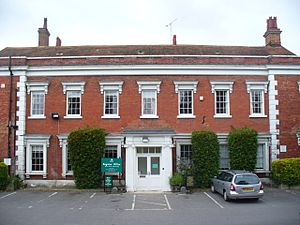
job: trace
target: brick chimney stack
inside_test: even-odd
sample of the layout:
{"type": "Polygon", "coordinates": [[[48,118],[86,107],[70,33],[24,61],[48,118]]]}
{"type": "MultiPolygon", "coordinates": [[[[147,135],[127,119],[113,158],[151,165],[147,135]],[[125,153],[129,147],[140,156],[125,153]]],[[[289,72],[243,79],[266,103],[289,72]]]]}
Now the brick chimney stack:
{"type": "Polygon", "coordinates": [[[39,28],[38,30],[39,36],[39,41],[38,46],[49,46],[49,38],[50,34],[47,28],[47,18],[44,18],[44,23],[43,28],[39,28]]]}
{"type": "Polygon", "coordinates": [[[59,47],[61,46],[61,40],[58,36],[56,39],[56,46],[59,47]]]}
{"type": "Polygon", "coordinates": [[[177,45],[176,35],[173,35],[173,45],[177,45]]]}
{"type": "Polygon", "coordinates": [[[280,35],[282,31],[277,27],[277,18],[275,17],[269,17],[269,19],[267,19],[267,30],[264,35],[265,39],[265,45],[268,46],[274,47],[275,46],[281,46],[281,42],[280,35]]]}

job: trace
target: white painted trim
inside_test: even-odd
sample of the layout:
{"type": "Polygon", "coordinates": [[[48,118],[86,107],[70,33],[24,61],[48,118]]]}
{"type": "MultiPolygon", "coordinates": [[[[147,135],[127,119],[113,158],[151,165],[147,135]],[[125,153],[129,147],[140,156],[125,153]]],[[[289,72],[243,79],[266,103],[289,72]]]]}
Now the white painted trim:
{"type": "Polygon", "coordinates": [[[64,82],[61,82],[63,87],[63,92],[65,95],[67,91],[81,91],[81,94],[84,94],[84,87],[86,82],[84,81],[68,81],[64,82]]]}
{"type": "Polygon", "coordinates": [[[233,87],[234,81],[210,81],[211,85],[212,94],[213,93],[215,93],[215,90],[229,90],[231,94],[233,90],[233,87]]]}
{"type": "Polygon", "coordinates": [[[104,94],[104,91],[109,90],[115,90],[119,91],[119,94],[123,93],[122,92],[122,86],[124,82],[122,81],[99,81],[100,90],[101,94],[104,94]]]}
{"type": "MultiPolygon", "coordinates": [[[[115,89],[115,90],[108,89],[104,91],[103,102],[103,116],[101,116],[101,118],[108,119],[118,119],[120,118],[119,113],[119,96],[120,92],[119,87],[118,88],[117,86],[118,90],[115,89]],[[106,107],[106,99],[107,91],[114,91],[117,97],[117,110],[116,114],[107,114],[105,113],[106,107]]],[[[122,90],[121,91],[122,93],[122,90]]]]}
{"type": "Polygon", "coordinates": [[[42,119],[46,118],[45,113],[45,96],[46,92],[43,90],[41,91],[31,91],[31,93],[29,92],[30,93],[26,92],[29,94],[29,93],[31,94],[30,99],[30,116],[27,118],[34,119],[32,118],[37,119],[42,119]],[[34,115],[33,114],[33,95],[39,93],[43,95],[43,103],[42,108],[43,106],[43,110],[42,114],[34,115]]]}
{"type": "Polygon", "coordinates": [[[48,90],[49,82],[32,81],[28,81],[27,83],[26,81],[27,93],[28,94],[29,94],[33,91],[42,91],[46,93],[44,94],[48,94],[48,90]]]}
{"type": "Polygon", "coordinates": [[[269,82],[267,81],[246,81],[247,88],[247,92],[250,93],[250,90],[263,90],[265,94],[266,92],[267,94],[268,86],[269,82]]]}
{"type": "Polygon", "coordinates": [[[268,92],[267,91],[262,89],[252,89],[247,93],[249,93],[250,103],[250,116],[248,116],[252,118],[256,117],[254,118],[261,117],[268,117],[265,114],[265,106],[264,93],[268,92]],[[253,113],[253,103],[252,99],[253,91],[258,91],[260,93],[261,101],[261,106],[260,104],[261,109],[261,113],[253,113]]]}
{"type": "Polygon", "coordinates": [[[297,81],[299,88],[299,93],[300,91],[300,81],[297,81]]]}
{"type": "Polygon", "coordinates": [[[197,89],[198,81],[173,81],[173,82],[175,86],[175,93],[178,93],[179,90],[192,90],[195,94],[197,91],[197,89]]]}
{"type": "Polygon", "coordinates": [[[141,94],[143,90],[156,90],[157,94],[160,93],[160,89],[161,81],[137,81],[138,86],[139,94],[141,94]]]}

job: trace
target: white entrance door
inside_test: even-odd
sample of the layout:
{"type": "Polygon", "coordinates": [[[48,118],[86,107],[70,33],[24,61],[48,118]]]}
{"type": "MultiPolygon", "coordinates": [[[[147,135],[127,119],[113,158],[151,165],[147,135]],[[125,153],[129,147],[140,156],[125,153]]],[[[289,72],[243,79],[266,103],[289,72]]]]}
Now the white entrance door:
{"type": "Polygon", "coordinates": [[[161,185],[161,147],[137,147],[137,181],[136,190],[141,190],[145,191],[150,190],[161,190],[162,186],[161,185]]]}

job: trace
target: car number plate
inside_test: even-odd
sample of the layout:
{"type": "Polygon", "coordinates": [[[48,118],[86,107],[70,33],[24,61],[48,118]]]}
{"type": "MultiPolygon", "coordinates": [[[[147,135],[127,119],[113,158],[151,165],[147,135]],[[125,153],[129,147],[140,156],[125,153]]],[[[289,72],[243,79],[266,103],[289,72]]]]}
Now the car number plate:
{"type": "Polygon", "coordinates": [[[241,189],[244,191],[252,191],[254,189],[251,187],[246,187],[241,189]]]}

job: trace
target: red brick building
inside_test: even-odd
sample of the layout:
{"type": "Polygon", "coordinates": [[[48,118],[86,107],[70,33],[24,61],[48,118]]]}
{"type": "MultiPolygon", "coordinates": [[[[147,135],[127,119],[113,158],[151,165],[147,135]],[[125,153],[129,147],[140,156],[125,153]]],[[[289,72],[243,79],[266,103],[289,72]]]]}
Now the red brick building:
{"type": "Polygon", "coordinates": [[[49,46],[49,33],[45,19],[43,28],[39,28],[39,46],[24,48],[6,48],[0,51],[0,88],[1,126],[0,158],[5,158],[10,156],[15,159],[15,172],[31,183],[60,185],[72,182],[72,172],[67,153],[67,136],[72,130],[87,126],[103,128],[108,131],[106,157],[123,157],[127,190],[169,190],[168,180],[175,168],[178,160],[190,161],[191,153],[191,133],[195,130],[209,129],[217,133],[220,145],[220,168],[229,168],[227,137],[231,129],[247,126],[257,130],[259,143],[256,173],[269,174],[271,161],[279,158],[300,157],[300,58],[282,46],[276,19],[271,17],[267,20],[267,30],[265,34],[266,45],[258,47],[234,46],[178,45],[175,37],[173,45],[94,46],[62,46],[59,38],[56,46],[49,46]]]}

